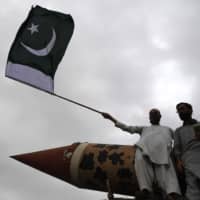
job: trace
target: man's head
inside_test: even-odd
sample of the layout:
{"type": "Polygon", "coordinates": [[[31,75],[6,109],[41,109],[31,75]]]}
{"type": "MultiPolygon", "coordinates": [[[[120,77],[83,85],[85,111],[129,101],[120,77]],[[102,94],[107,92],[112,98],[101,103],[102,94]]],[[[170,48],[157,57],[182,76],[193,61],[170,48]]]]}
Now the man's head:
{"type": "Polygon", "coordinates": [[[161,115],[159,110],[155,108],[154,108],[150,110],[149,115],[149,119],[151,124],[154,125],[159,125],[160,119],[161,119],[161,115]]]}
{"type": "Polygon", "coordinates": [[[182,103],[178,103],[176,106],[177,112],[181,120],[186,121],[191,119],[193,110],[192,107],[192,105],[188,103],[184,102],[180,102],[182,103]]]}

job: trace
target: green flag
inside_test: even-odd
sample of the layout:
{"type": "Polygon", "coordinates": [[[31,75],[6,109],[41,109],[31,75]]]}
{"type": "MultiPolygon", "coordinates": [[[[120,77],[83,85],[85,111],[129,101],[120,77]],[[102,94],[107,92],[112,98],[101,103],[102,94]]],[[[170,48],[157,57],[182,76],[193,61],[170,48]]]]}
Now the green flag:
{"type": "Polygon", "coordinates": [[[54,92],[54,78],[58,65],[62,58],[64,54],[73,33],[74,27],[74,23],[71,15],[64,14],[59,12],[52,11],[38,6],[31,9],[27,18],[21,26],[19,30],[13,43],[9,53],[8,58],[6,69],[6,76],[8,77],[33,86],[52,93],[54,92]]]}

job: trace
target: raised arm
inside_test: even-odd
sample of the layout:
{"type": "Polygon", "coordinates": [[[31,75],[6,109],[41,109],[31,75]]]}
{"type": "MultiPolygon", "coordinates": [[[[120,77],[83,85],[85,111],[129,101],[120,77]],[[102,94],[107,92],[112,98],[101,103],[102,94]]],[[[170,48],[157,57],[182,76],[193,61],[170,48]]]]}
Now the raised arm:
{"type": "Polygon", "coordinates": [[[118,120],[108,113],[102,113],[102,116],[106,119],[108,119],[113,122],[115,126],[123,130],[124,131],[131,133],[131,134],[136,133],[141,134],[144,127],[142,126],[129,126],[123,123],[118,121],[118,120]]]}

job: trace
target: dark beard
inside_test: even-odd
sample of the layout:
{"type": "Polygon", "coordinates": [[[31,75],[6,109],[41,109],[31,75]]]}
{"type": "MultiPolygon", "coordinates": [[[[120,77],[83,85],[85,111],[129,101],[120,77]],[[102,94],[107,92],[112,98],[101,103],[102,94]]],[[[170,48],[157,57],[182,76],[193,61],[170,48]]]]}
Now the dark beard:
{"type": "Polygon", "coordinates": [[[181,120],[186,121],[191,119],[191,114],[189,113],[179,113],[179,116],[181,120]]]}

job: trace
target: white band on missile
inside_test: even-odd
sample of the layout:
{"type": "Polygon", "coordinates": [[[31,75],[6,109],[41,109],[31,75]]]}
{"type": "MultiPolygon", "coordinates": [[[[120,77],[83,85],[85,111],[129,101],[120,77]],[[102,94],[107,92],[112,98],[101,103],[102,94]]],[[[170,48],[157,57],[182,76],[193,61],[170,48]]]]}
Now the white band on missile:
{"type": "Polygon", "coordinates": [[[72,156],[70,166],[70,174],[72,183],[78,186],[80,184],[79,173],[79,169],[80,163],[84,154],[83,153],[85,149],[88,145],[88,143],[83,143],[79,145],[75,150],[72,156]]]}

